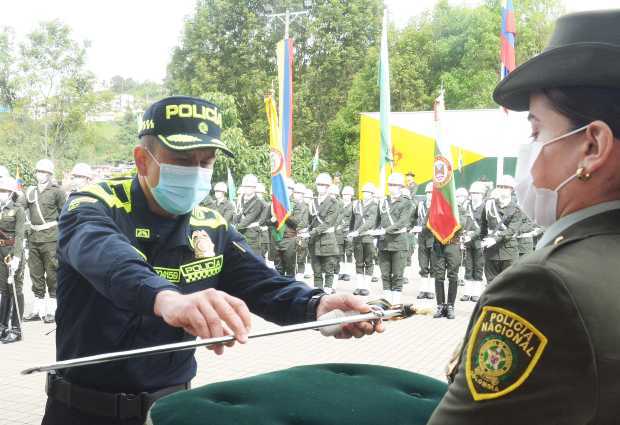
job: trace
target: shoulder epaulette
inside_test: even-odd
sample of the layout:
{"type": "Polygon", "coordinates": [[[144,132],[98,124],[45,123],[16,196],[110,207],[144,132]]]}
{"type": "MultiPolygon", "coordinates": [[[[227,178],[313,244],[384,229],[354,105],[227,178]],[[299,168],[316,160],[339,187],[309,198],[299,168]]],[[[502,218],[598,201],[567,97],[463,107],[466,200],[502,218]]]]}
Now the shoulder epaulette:
{"type": "Polygon", "coordinates": [[[224,226],[226,230],[228,227],[228,223],[220,213],[215,210],[208,208],[209,207],[197,206],[192,212],[190,219],[190,226],[197,227],[207,227],[215,229],[221,226],[224,226]]]}
{"type": "Polygon", "coordinates": [[[123,208],[127,213],[131,212],[131,189],[132,179],[123,178],[123,179],[104,180],[86,187],[80,192],[83,194],[89,194],[104,202],[109,208],[123,208]]]}

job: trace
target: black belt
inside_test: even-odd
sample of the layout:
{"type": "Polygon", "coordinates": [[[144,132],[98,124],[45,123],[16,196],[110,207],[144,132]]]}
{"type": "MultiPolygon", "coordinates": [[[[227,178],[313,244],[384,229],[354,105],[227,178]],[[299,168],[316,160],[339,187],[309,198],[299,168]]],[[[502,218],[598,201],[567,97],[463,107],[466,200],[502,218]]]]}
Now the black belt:
{"type": "Polygon", "coordinates": [[[114,393],[102,392],[72,384],[54,372],[47,374],[46,385],[46,393],[49,397],[70,407],[92,415],[115,418],[123,420],[128,419],[146,417],[148,410],[157,399],[176,392],[191,388],[189,383],[166,387],[154,392],[142,392],[138,394],[114,393]]]}

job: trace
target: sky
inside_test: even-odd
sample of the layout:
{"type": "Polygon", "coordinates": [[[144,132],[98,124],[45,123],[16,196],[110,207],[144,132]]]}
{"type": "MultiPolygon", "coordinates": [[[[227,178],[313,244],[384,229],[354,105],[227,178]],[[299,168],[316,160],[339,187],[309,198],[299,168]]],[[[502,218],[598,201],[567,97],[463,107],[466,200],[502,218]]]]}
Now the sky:
{"type": "MultiPolygon", "coordinates": [[[[35,28],[37,22],[58,19],[72,28],[74,37],[79,40],[90,40],[91,46],[88,51],[88,68],[96,74],[98,80],[108,80],[115,74],[141,81],[148,80],[160,82],[165,76],[172,49],[180,43],[185,18],[192,14],[196,0],[155,1],[151,0],[108,0],[104,2],[95,2],[83,0],[24,0],[14,1],[4,0],[0,17],[0,27],[11,26],[19,39],[35,28]]],[[[385,0],[392,18],[399,27],[403,27],[412,16],[433,7],[437,0],[385,0]]],[[[564,0],[568,12],[575,11],[618,7],[618,0],[564,0]]],[[[482,0],[450,0],[455,4],[478,5],[482,0]]]]}

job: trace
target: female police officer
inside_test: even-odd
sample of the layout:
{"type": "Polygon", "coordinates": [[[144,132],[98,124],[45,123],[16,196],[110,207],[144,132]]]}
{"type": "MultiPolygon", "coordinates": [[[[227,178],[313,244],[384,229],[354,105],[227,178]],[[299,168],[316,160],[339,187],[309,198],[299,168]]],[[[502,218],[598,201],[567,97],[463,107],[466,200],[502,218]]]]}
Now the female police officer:
{"type": "Polygon", "coordinates": [[[499,104],[513,110],[529,110],[533,141],[520,148],[515,192],[523,211],[547,230],[534,253],[527,256],[497,277],[482,296],[472,317],[458,366],[452,373],[453,382],[428,424],[434,425],[503,423],[508,424],[618,424],[620,384],[620,321],[618,267],[620,253],[620,68],[620,10],[567,15],[559,20],[549,46],[543,53],[520,66],[497,86],[493,97],[499,104]]]}
{"type": "MultiPolygon", "coordinates": [[[[70,196],[59,221],[58,268],[57,356],[59,360],[184,340],[196,337],[208,338],[233,333],[239,342],[246,342],[250,326],[249,310],[280,324],[306,321],[334,309],[370,311],[361,298],[350,295],[326,295],[323,291],[280,276],[253,253],[241,235],[215,211],[197,206],[209,192],[216,149],[232,155],[220,139],[221,114],[218,107],[201,99],[177,96],[164,99],[150,106],[144,113],[140,132],[141,144],[133,150],[139,176],[133,179],[102,181],[70,196]]],[[[61,374],[49,374],[46,389],[48,396],[44,424],[142,424],[149,405],[158,397],[187,387],[197,371],[193,351],[183,351],[99,365],[69,369],[61,374]]],[[[371,323],[344,328],[339,337],[360,336],[374,332],[371,323]]],[[[214,351],[221,353],[224,347],[218,346],[214,351]]]]}

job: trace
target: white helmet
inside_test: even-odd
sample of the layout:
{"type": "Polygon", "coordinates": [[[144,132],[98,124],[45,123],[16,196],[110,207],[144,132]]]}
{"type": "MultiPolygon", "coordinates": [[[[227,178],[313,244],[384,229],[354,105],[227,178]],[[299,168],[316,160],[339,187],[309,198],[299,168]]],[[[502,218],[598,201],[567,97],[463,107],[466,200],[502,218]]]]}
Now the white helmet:
{"type": "Polygon", "coordinates": [[[296,183],[294,187],[294,193],[301,193],[305,195],[306,191],[306,188],[304,184],[302,183],[296,183]]]}
{"type": "Polygon", "coordinates": [[[470,193],[472,193],[485,194],[487,190],[487,186],[482,182],[481,181],[477,181],[472,183],[470,189],[470,193]]]}
{"type": "Polygon", "coordinates": [[[71,172],[72,177],[73,176],[80,177],[85,177],[89,179],[92,178],[92,171],[91,166],[85,163],[76,163],[71,172]]]}
{"type": "Polygon", "coordinates": [[[354,191],[353,187],[349,186],[345,186],[342,190],[341,194],[344,196],[344,195],[348,195],[352,196],[354,195],[354,191]]]}
{"type": "Polygon", "coordinates": [[[426,186],[425,189],[425,193],[428,193],[433,191],[433,182],[429,182],[426,186]]]}
{"type": "Polygon", "coordinates": [[[36,171],[45,172],[51,174],[55,173],[54,172],[54,165],[51,160],[47,159],[40,159],[36,164],[36,168],[35,166],[36,171]]]}
{"type": "Polygon", "coordinates": [[[260,182],[259,181],[256,185],[256,193],[263,194],[267,193],[266,192],[266,188],[264,184],[260,182]]]}
{"type": "Polygon", "coordinates": [[[244,176],[242,180],[241,187],[252,187],[256,188],[257,186],[258,181],[256,176],[252,174],[248,174],[244,176]]]}
{"type": "Polygon", "coordinates": [[[316,186],[317,185],[328,185],[328,186],[332,185],[332,180],[331,176],[327,173],[320,173],[317,177],[315,181],[316,186]]]}
{"type": "Polygon", "coordinates": [[[216,183],[213,190],[215,191],[213,192],[222,192],[227,193],[227,187],[226,183],[222,182],[217,182],[219,183],[216,183]]]}
{"type": "Polygon", "coordinates": [[[387,180],[388,185],[395,185],[404,186],[404,176],[400,173],[392,173],[388,178],[388,182],[387,180]]]}
{"type": "Polygon", "coordinates": [[[513,176],[508,175],[504,175],[497,181],[497,186],[510,187],[508,188],[514,189],[515,185],[515,180],[513,176]]]}
{"type": "Polygon", "coordinates": [[[328,193],[332,195],[338,196],[340,194],[340,190],[338,186],[336,185],[331,185],[328,190],[328,193]]]}
{"type": "Polygon", "coordinates": [[[464,197],[464,198],[468,197],[469,194],[466,188],[462,187],[460,187],[456,190],[455,195],[457,197],[464,197]]]}
{"type": "Polygon", "coordinates": [[[377,190],[374,184],[369,182],[364,185],[362,189],[362,192],[368,192],[374,194],[375,194],[377,190]]]}
{"type": "Polygon", "coordinates": [[[5,166],[1,166],[0,164],[0,178],[7,177],[11,176],[10,175],[8,170],[5,166]]]}
{"type": "Polygon", "coordinates": [[[8,176],[6,177],[0,177],[0,190],[2,190],[12,192],[16,192],[17,190],[17,185],[16,180],[8,176]]]}

